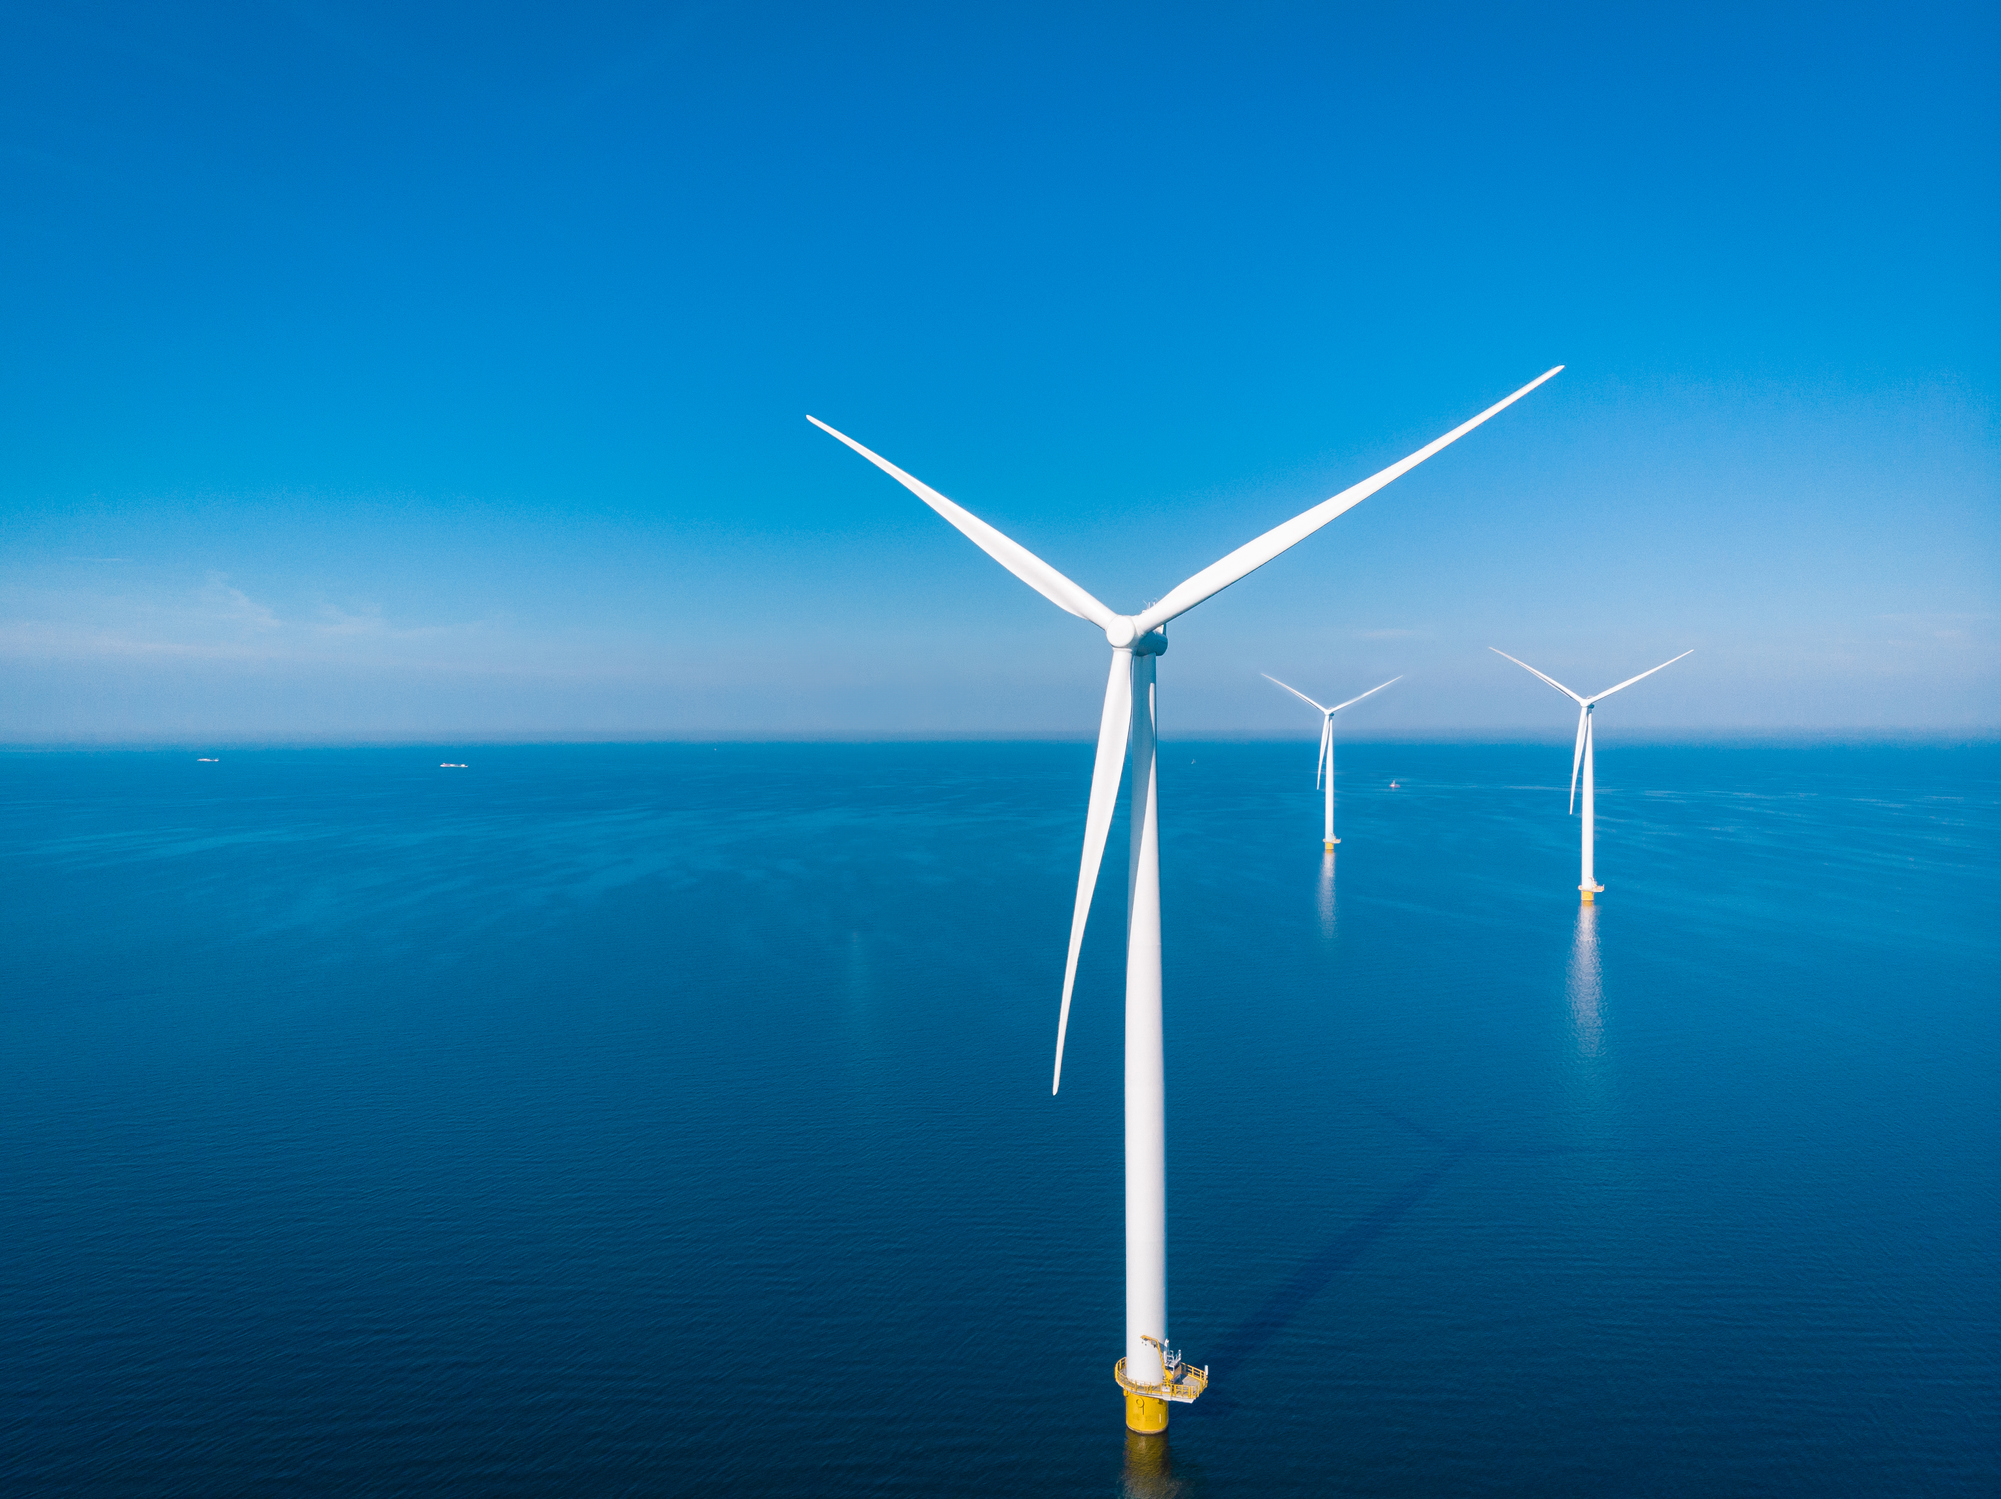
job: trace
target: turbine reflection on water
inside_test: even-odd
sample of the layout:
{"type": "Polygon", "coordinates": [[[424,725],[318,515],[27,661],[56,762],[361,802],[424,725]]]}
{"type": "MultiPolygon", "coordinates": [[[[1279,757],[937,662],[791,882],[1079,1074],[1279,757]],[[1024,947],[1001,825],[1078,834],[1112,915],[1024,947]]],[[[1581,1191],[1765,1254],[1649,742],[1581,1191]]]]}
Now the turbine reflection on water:
{"type": "Polygon", "coordinates": [[[1122,1499],[1185,1499],[1200,1491],[1202,1486],[1176,1476],[1175,1465],[1167,1433],[1141,1434],[1127,1431],[1121,1489],[1122,1499]]]}
{"type": "Polygon", "coordinates": [[[1579,904],[1568,978],[1568,995],[1579,1053],[1585,1057],[1598,1057],[1602,1044],[1602,988],[1596,929],[1597,909],[1594,904],[1579,904]]]}
{"type": "Polygon", "coordinates": [[[1336,854],[1329,850],[1324,854],[1317,894],[1317,903],[1321,934],[1325,938],[1332,939],[1336,934],[1336,854]]]}

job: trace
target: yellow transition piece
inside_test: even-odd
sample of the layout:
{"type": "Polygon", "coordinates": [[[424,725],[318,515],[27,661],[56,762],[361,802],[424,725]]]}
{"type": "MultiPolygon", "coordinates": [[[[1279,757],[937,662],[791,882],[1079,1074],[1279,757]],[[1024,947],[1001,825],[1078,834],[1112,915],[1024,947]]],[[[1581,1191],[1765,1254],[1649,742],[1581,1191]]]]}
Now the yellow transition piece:
{"type": "Polygon", "coordinates": [[[1126,1423],[1130,1431],[1142,1434],[1155,1434],[1167,1430],[1170,1402],[1191,1403],[1206,1390],[1210,1378],[1207,1366],[1198,1369],[1184,1362],[1178,1354],[1151,1338],[1146,1338],[1161,1350],[1165,1378],[1160,1385],[1145,1385],[1128,1378],[1123,1357],[1115,1364],[1114,1377],[1126,1396],[1126,1423]]]}
{"type": "Polygon", "coordinates": [[[1168,1425],[1169,1411],[1168,1401],[1140,1394],[1129,1388],[1125,1390],[1126,1424],[1130,1431],[1143,1434],[1153,1434],[1165,1431],[1168,1425]]]}

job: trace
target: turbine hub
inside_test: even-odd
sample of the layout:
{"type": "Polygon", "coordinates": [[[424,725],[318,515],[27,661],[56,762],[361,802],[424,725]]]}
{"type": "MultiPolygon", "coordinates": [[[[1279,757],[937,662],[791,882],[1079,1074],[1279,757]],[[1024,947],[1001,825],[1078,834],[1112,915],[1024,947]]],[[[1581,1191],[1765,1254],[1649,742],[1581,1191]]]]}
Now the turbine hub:
{"type": "Polygon", "coordinates": [[[1114,649],[1128,649],[1133,647],[1140,634],[1135,619],[1121,616],[1108,625],[1105,630],[1108,641],[1114,649]]]}

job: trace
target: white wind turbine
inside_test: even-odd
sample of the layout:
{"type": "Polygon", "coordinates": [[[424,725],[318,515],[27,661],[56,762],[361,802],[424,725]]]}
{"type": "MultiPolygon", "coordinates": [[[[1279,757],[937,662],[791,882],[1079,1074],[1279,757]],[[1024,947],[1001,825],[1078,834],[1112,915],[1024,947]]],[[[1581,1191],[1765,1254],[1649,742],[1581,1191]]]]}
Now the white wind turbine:
{"type": "Polygon", "coordinates": [[[1577,694],[1540,671],[1496,648],[1489,649],[1520,666],[1578,703],[1580,708],[1570,791],[1572,812],[1576,810],[1580,764],[1582,773],[1581,864],[1581,902],[1593,904],[1595,895],[1604,889],[1594,878],[1595,795],[1592,721],[1596,703],[1692,653],[1692,649],[1588,699],[1577,694]]]}
{"type": "Polygon", "coordinates": [[[1316,709],[1324,716],[1316,775],[1316,787],[1325,786],[1324,849],[1331,854],[1340,840],[1334,835],[1333,731],[1335,714],[1357,703],[1401,679],[1401,675],[1345,702],[1331,707],[1326,707],[1267,673],[1260,673],[1267,679],[1316,709]]]}
{"type": "Polygon", "coordinates": [[[1155,658],[1167,649],[1163,626],[1258,568],[1482,423],[1557,373],[1560,365],[1413,454],[1258,537],[1194,575],[1136,614],[1119,614],[1036,556],[925,484],[816,418],[808,419],[898,481],[1006,569],[1060,608],[1101,628],[1113,650],[1098,739],[1061,1001],[1052,1092],[1059,1086],[1069,1007],[1083,937],[1128,747],[1131,768],[1125,1028],[1126,1352],[1113,1372],[1126,1394],[1127,1426],[1143,1433],[1166,1429],[1169,1401],[1191,1401],[1207,1386],[1207,1371],[1186,1366],[1167,1345],[1165,1187],[1156,731],[1155,658]]]}

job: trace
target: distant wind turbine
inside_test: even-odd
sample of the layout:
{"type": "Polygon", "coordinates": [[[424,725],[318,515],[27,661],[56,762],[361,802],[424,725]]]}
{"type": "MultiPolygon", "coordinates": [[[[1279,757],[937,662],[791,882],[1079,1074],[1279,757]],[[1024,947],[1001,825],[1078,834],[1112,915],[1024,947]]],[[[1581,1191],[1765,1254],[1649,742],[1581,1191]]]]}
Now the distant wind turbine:
{"type": "Polygon", "coordinates": [[[1489,649],[1528,671],[1579,704],[1580,708],[1570,791],[1572,812],[1577,809],[1577,795],[1580,763],[1582,770],[1581,873],[1580,891],[1582,903],[1593,903],[1595,894],[1603,890],[1594,877],[1595,794],[1592,720],[1596,703],[1693,653],[1692,649],[1590,698],[1582,697],[1540,671],[1496,648],[1489,649]]]}
{"type": "Polygon", "coordinates": [[[1265,533],[1184,581],[1157,602],[1132,615],[1119,614],[1024,548],[911,475],[816,418],[807,419],[898,481],[1012,574],[1060,608],[1103,629],[1112,653],[1094,766],[1060,1010],[1052,1093],[1060,1086],[1063,1049],[1079,953],[1129,744],[1131,769],[1125,1026],[1126,1350],[1113,1374],[1125,1392],[1127,1427],[1144,1433],[1166,1429],[1169,1401],[1192,1402],[1207,1386],[1207,1370],[1186,1365],[1167,1345],[1164,1113],[1156,748],[1156,659],[1168,646],[1163,626],[1249,574],[1476,427],[1557,373],[1559,366],[1402,460],[1265,533]]]}
{"type": "Polygon", "coordinates": [[[1315,785],[1325,787],[1324,847],[1331,854],[1340,840],[1335,836],[1334,819],[1333,732],[1335,714],[1401,680],[1401,675],[1341,704],[1326,707],[1267,673],[1260,674],[1324,715],[1315,785]]]}

